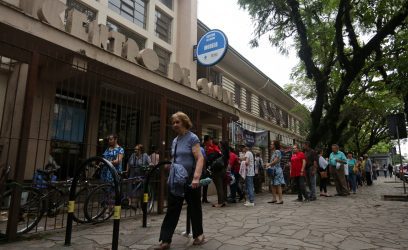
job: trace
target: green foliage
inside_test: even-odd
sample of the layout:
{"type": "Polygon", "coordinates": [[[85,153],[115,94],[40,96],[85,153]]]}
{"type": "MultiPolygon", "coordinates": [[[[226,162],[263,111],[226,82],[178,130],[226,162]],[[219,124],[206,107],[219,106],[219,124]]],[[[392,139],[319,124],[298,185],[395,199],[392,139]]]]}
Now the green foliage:
{"type": "Polygon", "coordinates": [[[382,141],[372,147],[368,152],[369,155],[374,154],[386,154],[390,152],[390,148],[393,146],[392,143],[384,141],[382,141]]]}
{"type": "Polygon", "coordinates": [[[258,45],[260,36],[267,35],[272,45],[279,48],[282,53],[286,53],[289,49],[296,49],[301,60],[298,65],[292,72],[293,83],[286,85],[285,90],[291,94],[309,101],[316,101],[310,116],[305,123],[310,129],[309,139],[315,144],[329,145],[334,142],[342,143],[360,152],[366,152],[375,145],[380,148],[388,143],[386,127],[386,115],[404,110],[403,96],[405,103],[405,111],[408,112],[408,85],[405,81],[408,77],[408,31],[407,26],[408,0],[371,0],[367,1],[351,0],[238,0],[239,5],[251,14],[254,24],[254,36],[250,43],[254,46],[258,45]]]}

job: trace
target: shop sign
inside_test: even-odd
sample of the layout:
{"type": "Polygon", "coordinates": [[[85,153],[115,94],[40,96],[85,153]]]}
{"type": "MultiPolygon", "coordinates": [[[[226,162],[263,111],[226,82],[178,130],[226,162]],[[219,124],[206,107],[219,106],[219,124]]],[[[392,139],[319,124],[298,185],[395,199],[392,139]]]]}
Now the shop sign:
{"type": "Polygon", "coordinates": [[[215,29],[211,30],[202,36],[198,43],[196,52],[197,59],[200,64],[204,66],[211,66],[217,64],[225,55],[227,51],[228,47],[228,41],[226,35],[220,30],[215,29]]]}

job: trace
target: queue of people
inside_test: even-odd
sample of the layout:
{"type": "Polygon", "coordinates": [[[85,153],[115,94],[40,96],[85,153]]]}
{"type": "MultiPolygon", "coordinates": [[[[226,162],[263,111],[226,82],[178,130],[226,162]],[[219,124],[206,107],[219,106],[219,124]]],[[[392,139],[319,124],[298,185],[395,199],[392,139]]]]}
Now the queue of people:
{"type": "MultiPolygon", "coordinates": [[[[207,193],[208,187],[200,185],[200,178],[211,177],[217,191],[217,201],[212,205],[215,209],[224,207],[229,203],[236,203],[242,201],[247,195],[244,206],[255,207],[255,194],[262,192],[262,184],[267,174],[272,196],[271,204],[283,204],[283,187],[293,186],[297,191],[297,201],[306,202],[317,200],[316,184],[318,176],[321,197],[330,197],[327,188],[330,176],[333,178],[338,196],[347,196],[351,193],[356,194],[358,187],[364,185],[370,186],[377,175],[376,163],[373,164],[367,154],[362,157],[356,159],[352,152],[347,152],[347,157],[335,143],[331,147],[331,152],[326,158],[322,149],[312,149],[309,142],[303,143],[303,151],[297,143],[290,147],[282,147],[278,140],[272,141],[269,148],[270,152],[269,162],[264,163],[260,154],[253,154],[248,145],[239,145],[239,152],[235,152],[226,141],[219,142],[210,136],[206,135],[201,143],[197,135],[190,131],[192,124],[190,118],[182,112],[177,112],[171,116],[172,127],[176,134],[171,147],[172,162],[168,179],[168,194],[167,211],[161,227],[158,249],[169,249],[171,244],[173,235],[178,222],[184,201],[188,202],[187,207],[191,215],[192,229],[194,241],[192,245],[200,245],[205,243],[201,203],[208,203],[207,193]]],[[[160,156],[156,148],[152,146],[152,152],[149,156],[141,143],[136,145],[124,169],[124,150],[118,143],[118,136],[114,134],[108,136],[108,147],[103,154],[104,158],[111,162],[118,172],[125,172],[129,177],[142,176],[144,167],[158,164],[160,156]]],[[[112,174],[106,169],[101,169],[100,178],[106,181],[112,181],[112,174]]],[[[392,177],[392,166],[385,166],[381,169],[386,177],[388,172],[392,177]]]]}

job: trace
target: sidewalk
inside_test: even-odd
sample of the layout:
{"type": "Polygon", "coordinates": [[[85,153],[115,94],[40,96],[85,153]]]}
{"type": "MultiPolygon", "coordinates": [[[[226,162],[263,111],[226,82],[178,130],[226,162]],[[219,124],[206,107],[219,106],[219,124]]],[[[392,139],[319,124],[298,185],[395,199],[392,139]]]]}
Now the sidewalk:
{"type": "MultiPolygon", "coordinates": [[[[173,239],[172,249],[232,249],[236,250],[245,249],[408,249],[408,202],[384,201],[381,197],[385,194],[403,194],[402,183],[390,183],[393,179],[381,177],[370,187],[362,187],[357,194],[346,197],[318,197],[317,201],[306,203],[295,202],[296,196],[292,195],[284,196],[284,205],[275,205],[266,203],[271,199],[271,195],[267,193],[256,196],[255,207],[251,208],[238,204],[232,204],[222,208],[212,208],[210,204],[205,204],[203,208],[204,224],[204,230],[208,242],[204,245],[199,247],[192,246],[192,239],[181,236],[181,232],[185,231],[185,210],[184,208],[173,239]]],[[[63,247],[65,231],[54,232],[41,234],[22,241],[0,245],[0,248],[9,250],[20,249],[110,249],[111,245],[113,222],[94,226],[88,225],[74,227],[71,247],[63,247]]],[[[164,215],[148,217],[148,228],[141,228],[141,218],[121,220],[120,239],[120,249],[150,249],[157,245],[160,228],[164,215]]],[[[331,195],[335,191],[330,187],[331,195]]],[[[211,202],[217,197],[210,197],[211,202]]]]}

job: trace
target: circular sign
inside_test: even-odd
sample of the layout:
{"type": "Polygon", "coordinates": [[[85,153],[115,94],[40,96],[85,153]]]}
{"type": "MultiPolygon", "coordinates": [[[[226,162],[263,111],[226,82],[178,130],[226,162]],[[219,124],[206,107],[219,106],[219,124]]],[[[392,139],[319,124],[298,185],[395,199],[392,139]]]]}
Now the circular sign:
{"type": "Polygon", "coordinates": [[[217,64],[223,58],[227,51],[228,45],[228,41],[226,35],[222,31],[214,29],[216,30],[211,30],[202,36],[198,43],[197,48],[197,59],[199,63],[205,66],[211,66],[217,64]]]}

